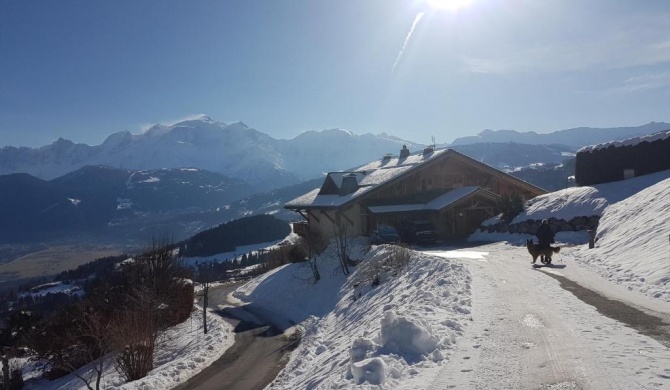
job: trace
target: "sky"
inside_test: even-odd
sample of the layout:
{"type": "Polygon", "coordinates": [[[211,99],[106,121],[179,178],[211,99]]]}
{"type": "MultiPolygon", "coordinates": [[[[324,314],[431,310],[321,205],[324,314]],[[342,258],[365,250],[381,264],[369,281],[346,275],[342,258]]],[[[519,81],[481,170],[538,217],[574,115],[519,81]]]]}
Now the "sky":
{"type": "Polygon", "coordinates": [[[510,129],[543,133],[580,126],[599,127],[634,126],[654,121],[670,122],[670,2],[663,0],[541,0],[222,0],[70,1],[0,0],[0,145],[37,147],[48,144],[60,137],[92,145],[101,144],[108,135],[124,129],[136,134],[154,123],[168,124],[203,113],[224,123],[240,121],[273,137],[287,139],[309,130],[343,128],[358,134],[384,132],[419,143],[449,143],[458,137],[476,134],[485,129],[510,129]],[[461,8],[439,6],[441,2],[462,2],[461,8]]]}

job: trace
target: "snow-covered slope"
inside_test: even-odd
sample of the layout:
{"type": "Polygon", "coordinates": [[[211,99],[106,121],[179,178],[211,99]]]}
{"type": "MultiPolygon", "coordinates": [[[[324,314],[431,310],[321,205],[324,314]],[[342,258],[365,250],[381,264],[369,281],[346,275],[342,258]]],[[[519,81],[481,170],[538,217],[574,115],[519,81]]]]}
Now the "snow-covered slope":
{"type": "Polygon", "coordinates": [[[306,133],[291,140],[278,140],[251,128],[240,122],[225,124],[204,116],[198,119],[180,122],[169,126],[155,125],[141,134],[134,134],[124,131],[110,135],[101,145],[91,146],[60,139],[52,144],[37,149],[8,147],[0,148],[0,174],[23,172],[44,179],[50,179],[78,169],[86,165],[106,165],[118,168],[137,170],[168,168],[194,167],[220,173],[230,177],[242,179],[262,190],[278,188],[316,177],[327,171],[344,169],[382,156],[387,153],[397,153],[403,144],[416,149],[415,144],[384,135],[377,136],[369,134],[359,136],[343,130],[314,131],[306,133]]]}
{"type": "MultiPolygon", "coordinates": [[[[288,265],[253,280],[235,293],[238,298],[250,302],[279,319],[301,324],[305,331],[301,344],[291,355],[291,360],[271,387],[277,389],[368,389],[372,385],[392,388],[413,383],[414,377],[420,370],[438,367],[447,362],[456,342],[470,318],[471,291],[471,278],[467,268],[458,262],[414,252],[410,264],[394,277],[382,272],[379,286],[372,285],[370,270],[391,255],[390,247],[382,246],[371,250],[348,279],[340,273],[332,250],[321,255],[320,273],[324,277],[315,285],[308,281],[310,272],[306,263],[288,265]]],[[[424,388],[425,383],[418,382],[413,388],[424,388]]]]}
{"type": "Polygon", "coordinates": [[[580,261],[593,267],[603,276],[617,283],[625,285],[628,289],[638,291],[655,298],[670,301],[670,179],[666,179],[606,208],[598,226],[596,247],[590,250],[583,247],[577,249],[573,254],[580,261]]]}

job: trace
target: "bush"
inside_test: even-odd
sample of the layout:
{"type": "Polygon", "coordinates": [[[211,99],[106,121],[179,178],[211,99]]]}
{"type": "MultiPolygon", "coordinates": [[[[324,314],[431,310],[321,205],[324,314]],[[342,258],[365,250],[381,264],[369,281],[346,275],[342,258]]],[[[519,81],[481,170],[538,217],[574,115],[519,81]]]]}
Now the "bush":
{"type": "Polygon", "coordinates": [[[498,208],[502,214],[502,218],[505,222],[510,223],[523,209],[524,203],[523,199],[521,195],[517,193],[514,193],[510,195],[504,194],[501,198],[497,205],[498,208]]]}
{"type": "Polygon", "coordinates": [[[402,245],[387,245],[388,251],[386,256],[361,263],[358,271],[356,274],[356,278],[354,285],[356,288],[355,296],[357,297],[362,294],[361,288],[368,286],[376,287],[388,279],[396,276],[411,262],[411,253],[410,249],[402,245]]]}

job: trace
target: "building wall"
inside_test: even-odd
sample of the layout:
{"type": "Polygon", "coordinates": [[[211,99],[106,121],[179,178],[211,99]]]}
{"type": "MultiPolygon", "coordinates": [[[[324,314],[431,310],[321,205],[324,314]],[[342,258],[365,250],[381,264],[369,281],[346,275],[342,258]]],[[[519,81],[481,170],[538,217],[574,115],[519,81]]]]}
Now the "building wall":
{"type": "MultiPolygon", "coordinates": [[[[434,223],[441,238],[462,237],[472,232],[486,219],[491,218],[490,209],[495,206],[492,201],[486,202],[489,210],[470,210],[465,204],[459,208],[441,213],[433,212],[424,212],[372,215],[365,214],[367,207],[380,205],[425,203],[453,189],[468,186],[476,186],[487,189],[499,195],[519,193],[527,200],[537,195],[493,173],[487,172],[455,157],[450,156],[435,163],[424,166],[417,172],[391,185],[387,185],[344,212],[353,225],[349,226],[353,234],[369,235],[377,224],[382,223],[398,227],[405,221],[416,220],[427,220],[434,223]]],[[[333,222],[319,211],[312,211],[319,221],[310,216],[310,229],[326,237],[333,236],[333,222]]],[[[337,217],[335,210],[327,212],[334,222],[337,217]]]]}
{"type": "Polygon", "coordinates": [[[469,186],[476,186],[487,189],[500,195],[519,193],[526,199],[530,199],[536,195],[503,179],[499,176],[485,172],[461,161],[451,157],[423,169],[395,184],[385,188],[363,202],[366,206],[373,205],[419,203],[426,202],[452,189],[469,186]]]}
{"type": "Polygon", "coordinates": [[[575,178],[578,185],[591,185],[624,180],[624,170],[634,170],[634,176],[639,176],[670,169],[670,138],[650,142],[642,142],[636,145],[621,146],[617,147],[613,146],[606,148],[589,151],[578,152],[576,156],[575,178]]]}
{"type": "Polygon", "coordinates": [[[310,230],[319,234],[323,237],[328,238],[332,237],[335,233],[335,223],[339,222],[345,224],[346,224],[348,233],[355,235],[367,234],[362,227],[364,221],[361,215],[361,208],[359,204],[355,204],[350,208],[341,213],[335,210],[323,210],[330,218],[330,219],[320,211],[311,211],[309,215],[308,213],[310,230]]]}

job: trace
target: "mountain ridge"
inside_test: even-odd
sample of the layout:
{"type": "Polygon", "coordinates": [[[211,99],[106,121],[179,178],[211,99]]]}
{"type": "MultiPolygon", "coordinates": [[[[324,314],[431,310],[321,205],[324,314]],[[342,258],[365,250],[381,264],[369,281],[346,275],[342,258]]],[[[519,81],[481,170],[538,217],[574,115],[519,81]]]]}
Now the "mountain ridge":
{"type": "Polygon", "coordinates": [[[53,179],[87,165],[105,165],[123,169],[142,170],[146,169],[194,167],[223,174],[229,177],[241,179],[262,191],[297,183],[319,176],[324,172],[343,169],[352,165],[361,164],[389,152],[398,151],[406,143],[410,148],[419,149],[420,145],[388,136],[360,135],[341,129],[305,132],[290,140],[277,139],[249,127],[241,121],[229,124],[213,121],[209,116],[168,125],[155,125],[140,134],[133,134],[127,131],[112,133],[99,145],[91,146],[60,138],[51,144],[36,148],[6,146],[0,149],[0,174],[24,172],[43,179],[53,179]]]}
{"type": "MultiPolygon", "coordinates": [[[[384,133],[375,135],[370,133],[358,134],[339,128],[306,131],[291,139],[276,139],[241,122],[223,123],[206,116],[166,125],[156,124],[137,135],[125,130],[110,134],[101,144],[92,146],[59,138],[51,144],[36,148],[6,146],[0,149],[0,175],[22,172],[47,180],[55,178],[89,165],[102,165],[131,170],[194,167],[242,180],[253,186],[255,191],[268,191],[323,176],[326,172],[343,170],[366,163],[389,153],[396,155],[404,144],[413,152],[425,146],[384,133]]],[[[638,127],[598,128],[581,127],[544,134],[511,130],[484,130],[479,135],[458,138],[452,144],[440,145],[464,151],[472,157],[500,168],[546,162],[538,159],[543,148],[553,162],[560,162],[563,155],[568,156],[584,146],[644,135],[670,128],[670,124],[652,122],[638,127]],[[517,154],[511,144],[524,148],[524,152],[517,154]]]]}
{"type": "Polygon", "coordinates": [[[547,144],[545,145],[558,144],[578,148],[610,141],[636,137],[670,129],[670,124],[662,122],[651,122],[643,125],[623,127],[605,128],[580,127],[554,131],[549,133],[538,133],[534,131],[521,132],[514,130],[497,130],[485,129],[477,135],[457,138],[450,145],[461,145],[488,142],[514,142],[528,144],[547,144]]]}
{"type": "MultiPolygon", "coordinates": [[[[83,233],[98,233],[104,235],[130,236],[152,226],[165,226],[165,221],[178,215],[203,213],[218,208],[223,208],[230,203],[248,196],[254,192],[251,186],[238,179],[227,177],[221,174],[193,168],[141,170],[135,171],[103,166],[86,166],[78,170],[48,181],[23,173],[0,175],[0,186],[4,189],[0,194],[0,240],[6,242],[30,240],[83,233]]],[[[181,228],[175,228],[175,235],[208,226],[197,223],[197,218],[191,220],[181,228]]]]}

